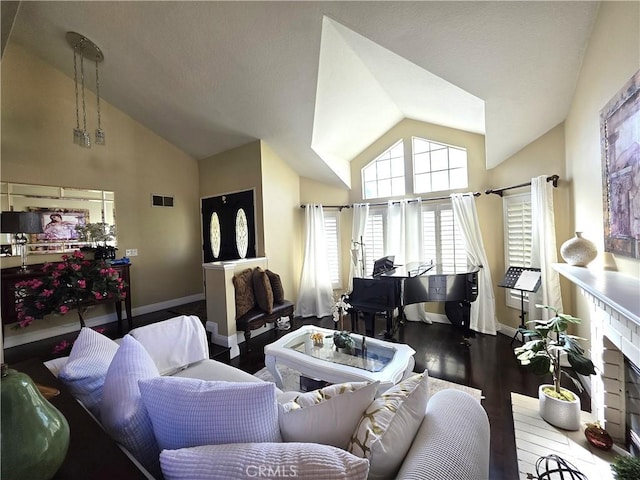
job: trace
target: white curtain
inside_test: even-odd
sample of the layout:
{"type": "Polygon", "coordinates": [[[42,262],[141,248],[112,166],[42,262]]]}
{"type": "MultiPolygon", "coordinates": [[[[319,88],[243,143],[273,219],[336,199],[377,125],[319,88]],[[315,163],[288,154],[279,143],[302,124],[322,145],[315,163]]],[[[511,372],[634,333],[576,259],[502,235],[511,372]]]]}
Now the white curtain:
{"type": "Polygon", "coordinates": [[[472,194],[452,194],[451,197],[455,221],[463,235],[468,262],[473,265],[480,267],[478,274],[478,298],[471,305],[471,316],[470,325],[471,329],[482,333],[495,335],[497,323],[495,309],[495,299],[491,274],[482,239],[474,198],[472,194]]]}
{"type": "Polygon", "coordinates": [[[549,312],[545,309],[537,309],[534,305],[539,304],[549,305],[562,310],[562,302],[559,278],[559,274],[552,268],[552,264],[557,262],[557,254],[553,199],[553,186],[546,180],[547,176],[533,177],[531,183],[532,228],[531,267],[541,268],[541,286],[536,293],[529,293],[529,320],[540,319],[541,315],[545,319],[549,318],[549,312]]]}
{"type": "Polygon", "coordinates": [[[363,256],[364,247],[362,243],[369,212],[369,204],[353,204],[353,215],[351,239],[351,255],[348,292],[353,291],[353,277],[360,277],[364,276],[364,269],[365,259],[363,256]]]}
{"type": "Polygon", "coordinates": [[[333,304],[333,292],[327,258],[327,250],[324,226],[323,209],[321,205],[307,204],[305,210],[305,250],[298,298],[296,304],[296,314],[305,317],[313,316],[320,317],[330,315],[333,304]]]}
{"type": "MultiPolygon", "coordinates": [[[[394,264],[402,265],[412,262],[419,262],[423,260],[422,209],[421,199],[406,201],[389,201],[386,216],[387,225],[385,243],[385,255],[395,255],[394,264]]],[[[431,323],[426,314],[423,302],[406,306],[404,312],[407,320],[420,321],[431,323]]]]}

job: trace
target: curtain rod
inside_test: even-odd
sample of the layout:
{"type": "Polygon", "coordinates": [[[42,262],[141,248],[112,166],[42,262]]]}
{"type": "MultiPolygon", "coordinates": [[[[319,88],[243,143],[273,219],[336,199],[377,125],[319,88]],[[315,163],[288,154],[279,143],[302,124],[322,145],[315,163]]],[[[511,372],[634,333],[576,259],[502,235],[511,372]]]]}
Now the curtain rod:
{"type": "MultiPolygon", "coordinates": [[[[450,196],[443,196],[439,197],[424,198],[420,200],[424,201],[422,202],[430,201],[445,200],[450,199],[450,196]]],[[[323,205],[323,208],[335,208],[341,210],[345,208],[352,208],[352,205],[323,205]]],[[[369,206],[384,206],[388,205],[388,201],[384,203],[369,203],[369,206]]],[[[477,197],[482,194],[479,192],[474,192],[472,196],[477,197]]],[[[414,202],[419,201],[416,199],[409,199],[408,202],[414,202]]],[[[300,205],[300,208],[306,208],[306,205],[300,205]]],[[[392,203],[400,203],[400,201],[392,201],[392,203]]]]}
{"type": "MultiPolygon", "coordinates": [[[[508,190],[527,186],[531,186],[531,182],[529,182],[520,184],[496,189],[487,189],[484,194],[496,194],[502,197],[505,190],[508,190]]],[[[546,181],[548,182],[553,181],[553,187],[557,187],[558,183],[559,177],[558,175],[552,175],[548,177],[547,176],[546,181]]]]}

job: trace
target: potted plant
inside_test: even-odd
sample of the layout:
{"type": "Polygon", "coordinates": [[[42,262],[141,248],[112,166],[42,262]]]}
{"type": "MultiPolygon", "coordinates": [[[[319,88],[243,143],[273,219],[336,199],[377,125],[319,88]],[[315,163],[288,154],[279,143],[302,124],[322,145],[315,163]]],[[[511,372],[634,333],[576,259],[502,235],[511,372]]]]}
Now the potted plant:
{"type": "Polygon", "coordinates": [[[111,267],[103,260],[86,260],[82,252],[76,251],[69,255],[62,255],[62,262],[56,263],[46,263],[42,269],[47,275],[16,283],[17,310],[19,322],[14,328],[23,328],[31,324],[34,320],[42,318],[51,313],[63,315],[76,308],[81,327],[85,327],[84,316],[86,309],[97,301],[113,299],[122,300],[126,295],[125,288],[126,284],[117,271],[111,267]]]}
{"type": "Polygon", "coordinates": [[[530,368],[533,373],[541,375],[551,373],[553,380],[553,385],[541,385],[539,388],[540,416],[549,423],[567,430],[578,430],[580,426],[580,401],[578,396],[569,390],[561,387],[561,379],[563,375],[571,379],[578,390],[582,392],[582,386],[577,380],[563,370],[561,363],[564,354],[575,372],[582,375],[591,375],[596,373],[592,361],[584,355],[584,350],[577,342],[582,338],[567,334],[567,330],[570,324],[579,324],[582,320],[569,314],[560,313],[555,307],[539,304],[535,307],[546,309],[555,315],[548,320],[534,320],[526,323],[535,324],[534,329],[525,331],[525,336],[535,337],[514,350],[521,364],[530,368]]]}

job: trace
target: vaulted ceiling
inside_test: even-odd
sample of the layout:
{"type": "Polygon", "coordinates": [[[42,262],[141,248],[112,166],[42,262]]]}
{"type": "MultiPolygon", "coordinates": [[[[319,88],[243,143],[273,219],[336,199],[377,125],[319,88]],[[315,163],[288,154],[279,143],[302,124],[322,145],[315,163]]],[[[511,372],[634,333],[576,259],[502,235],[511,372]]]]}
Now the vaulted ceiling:
{"type": "Polygon", "coordinates": [[[328,183],[349,185],[349,161],[404,117],[485,134],[487,168],[493,168],[566,118],[598,3],[577,1],[561,2],[376,2],[60,2],[21,2],[9,39],[73,77],[73,54],[64,37],[67,31],[79,32],[94,41],[106,55],[101,67],[101,97],[198,160],[261,138],[299,174],[328,183]]]}

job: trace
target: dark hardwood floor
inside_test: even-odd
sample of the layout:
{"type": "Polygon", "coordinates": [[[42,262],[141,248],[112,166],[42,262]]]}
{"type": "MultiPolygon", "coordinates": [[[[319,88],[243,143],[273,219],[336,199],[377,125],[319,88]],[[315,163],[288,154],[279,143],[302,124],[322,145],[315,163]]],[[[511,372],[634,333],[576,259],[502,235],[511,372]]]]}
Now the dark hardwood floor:
{"type": "MultiPolygon", "coordinates": [[[[512,338],[499,334],[495,336],[478,334],[471,341],[471,347],[467,348],[460,344],[461,334],[456,328],[447,324],[429,324],[409,322],[400,328],[394,337],[394,341],[408,344],[415,349],[416,371],[428,370],[430,376],[470,386],[482,390],[484,398],[482,404],[488,415],[491,427],[491,440],[490,479],[495,480],[510,480],[518,478],[517,463],[510,397],[511,392],[536,397],[538,385],[551,379],[535,376],[519,366],[513,354],[512,338]]],[[[219,359],[250,373],[254,373],[264,367],[263,346],[289,332],[274,330],[252,338],[248,352],[242,344],[240,356],[230,360],[219,348],[213,349],[219,359]]],[[[54,346],[64,339],[71,341],[77,334],[72,334],[5,350],[5,361],[10,364],[24,359],[36,357],[45,360],[55,357],[52,351],[54,346]]],[[[174,311],[161,311],[134,317],[134,328],[176,316],[174,311]]],[[[330,328],[335,327],[329,316],[321,319],[295,319],[291,328],[298,328],[302,325],[309,324],[330,328]]],[[[114,338],[118,335],[114,326],[109,326],[105,334],[114,338]]],[[[583,393],[582,398],[582,408],[588,410],[591,402],[583,393]]],[[[383,324],[378,323],[376,331],[382,330],[383,324]]],[[[191,304],[187,307],[197,308],[198,304],[191,304]]]]}

